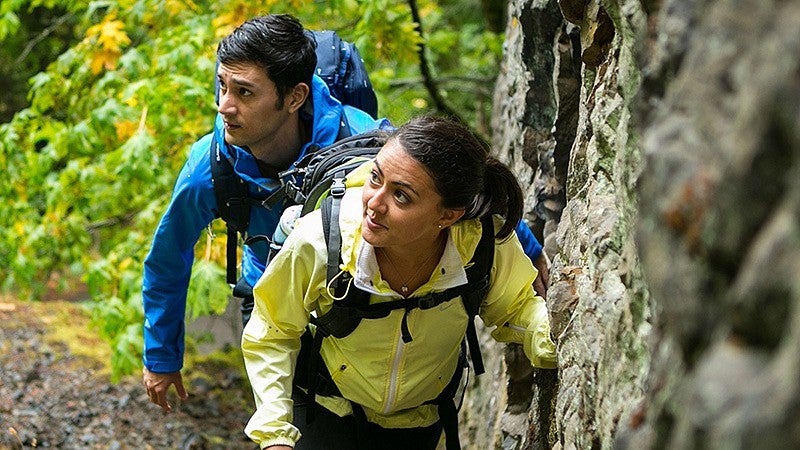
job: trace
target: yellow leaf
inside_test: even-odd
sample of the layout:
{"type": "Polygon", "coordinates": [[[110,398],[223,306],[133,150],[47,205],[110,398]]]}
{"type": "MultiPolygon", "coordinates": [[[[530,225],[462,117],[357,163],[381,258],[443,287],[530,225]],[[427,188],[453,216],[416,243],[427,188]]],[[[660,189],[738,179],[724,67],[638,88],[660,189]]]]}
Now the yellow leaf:
{"type": "Polygon", "coordinates": [[[232,14],[230,13],[217,17],[212,20],[212,25],[215,30],[215,35],[217,38],[221,38],[229,34],[234,29],[232,14]]]}
{"type": "Polygon", "coordinates": [[[97,74],[101,72],[104,67],[107,70],[113,70],[116,66],[116,64],[121,55],[120,51],[116,51],[98,50],[100,51],[93,52],[90,67],[93,74],[97,74]]]}
{"type": "Polygon", "coordinates": [[[119,266],[120,271],[123,271],[130,267],[133,262],[132,258],[128,257],[122,260],[119,266]]]}
{"type": "Polygon", "coordinates": [[[175,0],[166,0],[164,8],[169,16],[172,17],[176,16],[183,11],[183,6],[182,2],[175,0]]]}
{"type": "Polygon", "coordinates": [[[195,10],[198,8],[190,1],[186,2],[181,0],[167,0],[165,4],[165,9],[169,16],[177,16],[187,8],[195,10]]]}
{"type": "Polygon", "coordinates": [[[126,45],[131,42],[125,31],[125,26],[123,22],[115,19],[114,15],[109,15],[101,23],[90,27],[87,31],[87,37],[91,38],[96,37],[98,43],[102,46],[103,50],[110,51],[115,51],[119,52],[122,45],[126,45]]]}
{"type": "Polygon", "coordinates": [[[110,14],[100,23],[91,27],[87,30],[85,42],[94,42],[94,45],[99,45],[99,49],[93,51],[90,66],[92,73],[97,74],[101,72],[104,68],[107,70],[113,70],[121,55],[121,48],[131,42],[125,31],[125,27],[124,23],[116,19],[115,14],[110,14]]]}
{"type": "MultiPolygon", "coordinates": [[[[261,5],[255,4],[251,4],[256,2],[242,1],[228,6],[228,13],[222,15],[212,20],[212,24],[215,30],[215,37],[221,38],[231,33],[234,29],[245,21],[253,17],[263,15],[269,11],[271,7],[278,4],[281,0],[265,0],[261,5]]],[[[302,2],[302,0],[292,0],[293,4],[302,2]]]]}
{"type": "Polygon", "coordinates": [[[133,121],[125,120],[114,123],[116,134],[119,141],[125,141],[129,139],[136,131],[138,127],[138,123],[133,121]]]}

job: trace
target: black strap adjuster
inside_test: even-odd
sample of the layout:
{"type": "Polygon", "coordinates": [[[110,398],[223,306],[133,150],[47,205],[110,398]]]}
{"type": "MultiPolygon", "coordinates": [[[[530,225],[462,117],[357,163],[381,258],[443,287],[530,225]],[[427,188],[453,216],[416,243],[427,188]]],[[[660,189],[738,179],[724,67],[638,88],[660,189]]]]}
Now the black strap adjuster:
{"type": "Polygon", "coordinates": [[[330,195],[336,198],[341,198],[344,196],[346,188],[345,181],[344,177],[334,177],[330,189],[330,195]]]}

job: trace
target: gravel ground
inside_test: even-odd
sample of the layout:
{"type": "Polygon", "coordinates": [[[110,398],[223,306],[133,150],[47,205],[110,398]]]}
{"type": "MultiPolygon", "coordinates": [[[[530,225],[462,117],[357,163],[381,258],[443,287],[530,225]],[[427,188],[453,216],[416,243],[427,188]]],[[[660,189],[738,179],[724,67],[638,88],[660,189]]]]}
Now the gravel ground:
{"type": "Polygon", "coordinates": [[[84,355],[80,348],[95,349],[103,345],[88,328],[86,316],[77,305],[67,302],[22,302],[0,297],[0,449],[40,448],[83,449],[257,449],[241,431],[252,412],[252,398],[247,384],[238,368],[211,363],[183,373],[191,397],[180,403],[173,397],[173,412],[165,414],[156,406],[149,403],[138,375],[123,378],[119,383],[111,383],[104,364],[94,355],[84,355]],[[52,333],[57,330],[79,330],[71,333],[52,333]]]}

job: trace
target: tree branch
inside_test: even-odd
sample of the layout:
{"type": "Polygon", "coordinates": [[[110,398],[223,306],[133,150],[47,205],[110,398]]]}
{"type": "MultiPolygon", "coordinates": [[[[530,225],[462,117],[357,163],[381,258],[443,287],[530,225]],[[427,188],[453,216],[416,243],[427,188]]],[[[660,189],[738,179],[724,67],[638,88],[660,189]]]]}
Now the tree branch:
{"type": "Polygon", "coordinates": [[[20,66],[36,45],[48,36],[58,27],[72,18],[72,14],[66,14],[60,17],[51,25],[45,29],[37,36],[29,41],[23,50],[14,62],[14,66],[20,66]]]}
{"type": "Polygon", "coordinates": [[[86,230],[89,232],[93,232],[103,228],[106,228],[123,224],[128,224],[136,214],[135,212],[130,212],[123,215],[111,217],[107,219],[102,220],[90,223],[86,225],[86,230]]]}
{"type": "Polygon", "coordinates": [[[421,20],[416,0],[407,0],[411,11],[413,21],[422,41],[418,46],[419,65],[423,83],[431,98],[437,110],[444,114],[464,123],[463,118],[448,106],[440,94],[436,83],[431,74],[425,51],[424,36],[422,28],[421,20]]]}

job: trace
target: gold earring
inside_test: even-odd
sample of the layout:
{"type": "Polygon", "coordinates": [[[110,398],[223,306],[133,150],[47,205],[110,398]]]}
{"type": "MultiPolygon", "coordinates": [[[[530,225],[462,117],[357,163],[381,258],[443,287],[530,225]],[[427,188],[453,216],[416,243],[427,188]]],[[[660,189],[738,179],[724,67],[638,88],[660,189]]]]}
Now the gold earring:
{"type": "Polygon", "coordinates": [[[442,225],[440,224],[438,224],[438,228],[441,229],[442,229],[442,225]]]}

